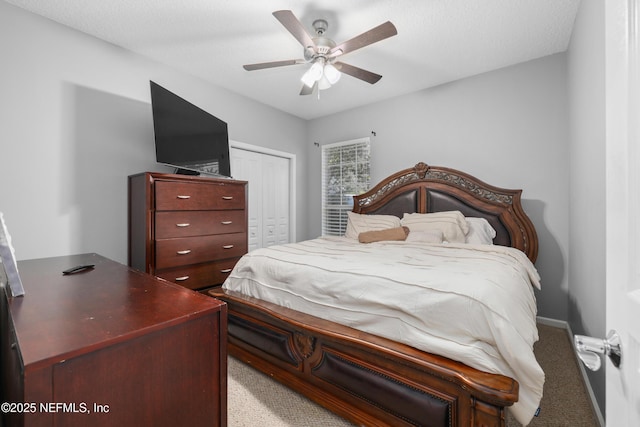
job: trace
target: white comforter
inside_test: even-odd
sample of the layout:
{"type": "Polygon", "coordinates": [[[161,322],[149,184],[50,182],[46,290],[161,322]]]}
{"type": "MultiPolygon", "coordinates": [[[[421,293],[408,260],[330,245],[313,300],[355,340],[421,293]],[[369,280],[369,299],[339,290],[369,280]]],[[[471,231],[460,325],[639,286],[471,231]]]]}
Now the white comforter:
{"type": "Polygon", "coordinates": [[[224,284],[225,288],[401,342],[431,353],[442,355],[487,372],[502,374],[516,379],[520,386],[519,401],[510,409],[517,420],[525,425],[529,423],[542,397],[544,374],[533,354],[533,345],[538,339],[536,324],[536,302],[532,286],[539,287],[539,276],[533,265],[520,250],[500,246],[455,244],[433,244],[398,242],[382,242],[363,244],[351,239],[325,237],[293,244],[274,246],[252,251],[240,260],[224,284]]]}

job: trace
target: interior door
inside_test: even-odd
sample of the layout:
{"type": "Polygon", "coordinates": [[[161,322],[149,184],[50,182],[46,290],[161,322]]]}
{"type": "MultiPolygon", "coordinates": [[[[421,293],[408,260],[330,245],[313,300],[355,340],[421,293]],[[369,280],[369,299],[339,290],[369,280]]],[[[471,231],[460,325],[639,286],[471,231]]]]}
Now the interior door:
{"type": "Polygon", "coordinates": [[[248,252],[263,246],[262,239],[261,209],[263,196],[262,181],[262,154],[251,151],[231,148],[230,152],[231,164],[231,168],[234,178],[240,180],[244,180],[248,182],[248,200],[247,204],[248,222],[248,252]]]}
{"type": "Polygon", "coordinates": [[[276,244],[283,244],[289,242],[289,222],[290,200],[288,188],[289,188],[289,160],[281,157],[273,156],[263,156],[263,183],[271,189],[268,194],[268,199],[263,200],[263,218],[264,224],[263,241],[265,247],[276,244]]]}
{"type": "Polygon", "coordinates": [[[254,150],[260,148],[236,142],[230,149],[230,155],[232,166],[232,171],[234,178],[248,181],[248,247],[249,251],[259,248],[279,244],[289,243],[293,238],[291,230],[292,226],[292,194],[291,175],[293,166],[291,158],[276,153],[260,152],[254,150]]]}
{"type": "Polygon", "coordinates": [[[606,245],[606,297],[606,321],[608,330],[616,330],[620,336],[622,355],[620,367],[616,368],[608,358],[606,365],[606,418],[608,426],[640,426],[640,99],[639,0],[603,1],[605,10],[606,92],[606,245]]]}

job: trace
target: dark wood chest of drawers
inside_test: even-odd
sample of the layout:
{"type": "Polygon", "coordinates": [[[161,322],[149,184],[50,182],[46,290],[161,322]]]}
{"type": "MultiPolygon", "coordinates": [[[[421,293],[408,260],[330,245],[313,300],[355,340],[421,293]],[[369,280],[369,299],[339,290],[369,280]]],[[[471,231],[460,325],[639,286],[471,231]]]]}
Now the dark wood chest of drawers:
{"type": "Polygon", "coordinates": [[[141,272],[95,254],[68,256],[22,261],[18,265],[25,292],[25,296],[12,298],[0,287],[0,358],[2,365],[0,376],[0,399],[5,405],[0,416],[6,426],[79,426],[227,426],[227,308],[225,303],[141,272]],[[64,276],[62,270],[81,264],[94,264],[95,268],[64,276]]]}
{"type": "Polygon", "coordinates": [[[129,265],[135,268],[171,281],[191,289],[199,290],[222,284],[239,258],[247,252],[247,193],[245,181],[146,172],[129,177],[129,265]]]}

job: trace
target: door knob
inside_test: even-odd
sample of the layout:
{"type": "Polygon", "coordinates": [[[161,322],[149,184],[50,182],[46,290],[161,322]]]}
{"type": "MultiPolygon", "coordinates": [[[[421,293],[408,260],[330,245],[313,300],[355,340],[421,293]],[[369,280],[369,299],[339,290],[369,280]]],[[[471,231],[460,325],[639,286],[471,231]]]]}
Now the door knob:
{"type": "Polygon", "coordinates": [[[615,367],[619,367],[621,363],[621,349],[620,338],[618,334],[615,330],[611,330],[605,339],[601,339],[580,335],[574,335],[574,342],[578,356],[582,361],[590,370],[595,371],[599,370],[601,366],[601,361],[600,354],[608,355],[615,367]]]}

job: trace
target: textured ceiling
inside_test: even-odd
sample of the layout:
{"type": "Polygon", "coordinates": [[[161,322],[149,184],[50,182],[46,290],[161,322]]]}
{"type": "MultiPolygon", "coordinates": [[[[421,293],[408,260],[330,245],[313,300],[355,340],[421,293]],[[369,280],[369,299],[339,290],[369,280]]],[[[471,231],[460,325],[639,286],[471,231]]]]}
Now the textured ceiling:
{"type": "Polygon", "coordinates": [[[6,0],[7,2],[183,71],[230,90],[305,119],[319,117],[563,51],[568,47],[579,0],[281,0],[55,0],[6,0]],[[320,96],[300,96],[300,78],[308,66],[304,64],[249,72],[242,68],[243,64],[302,58],[302,47],[274,17],[272,11],[290,9],[313,35],[311,24],[315,19],[323,18],[330,24],[326,35],[339,44],[388,20],[396,26],[398,35],[343,56],[340,60],[384,76],[378,83],[371,85],[346,75],[332,88],[320,92],[320,96]]]}

